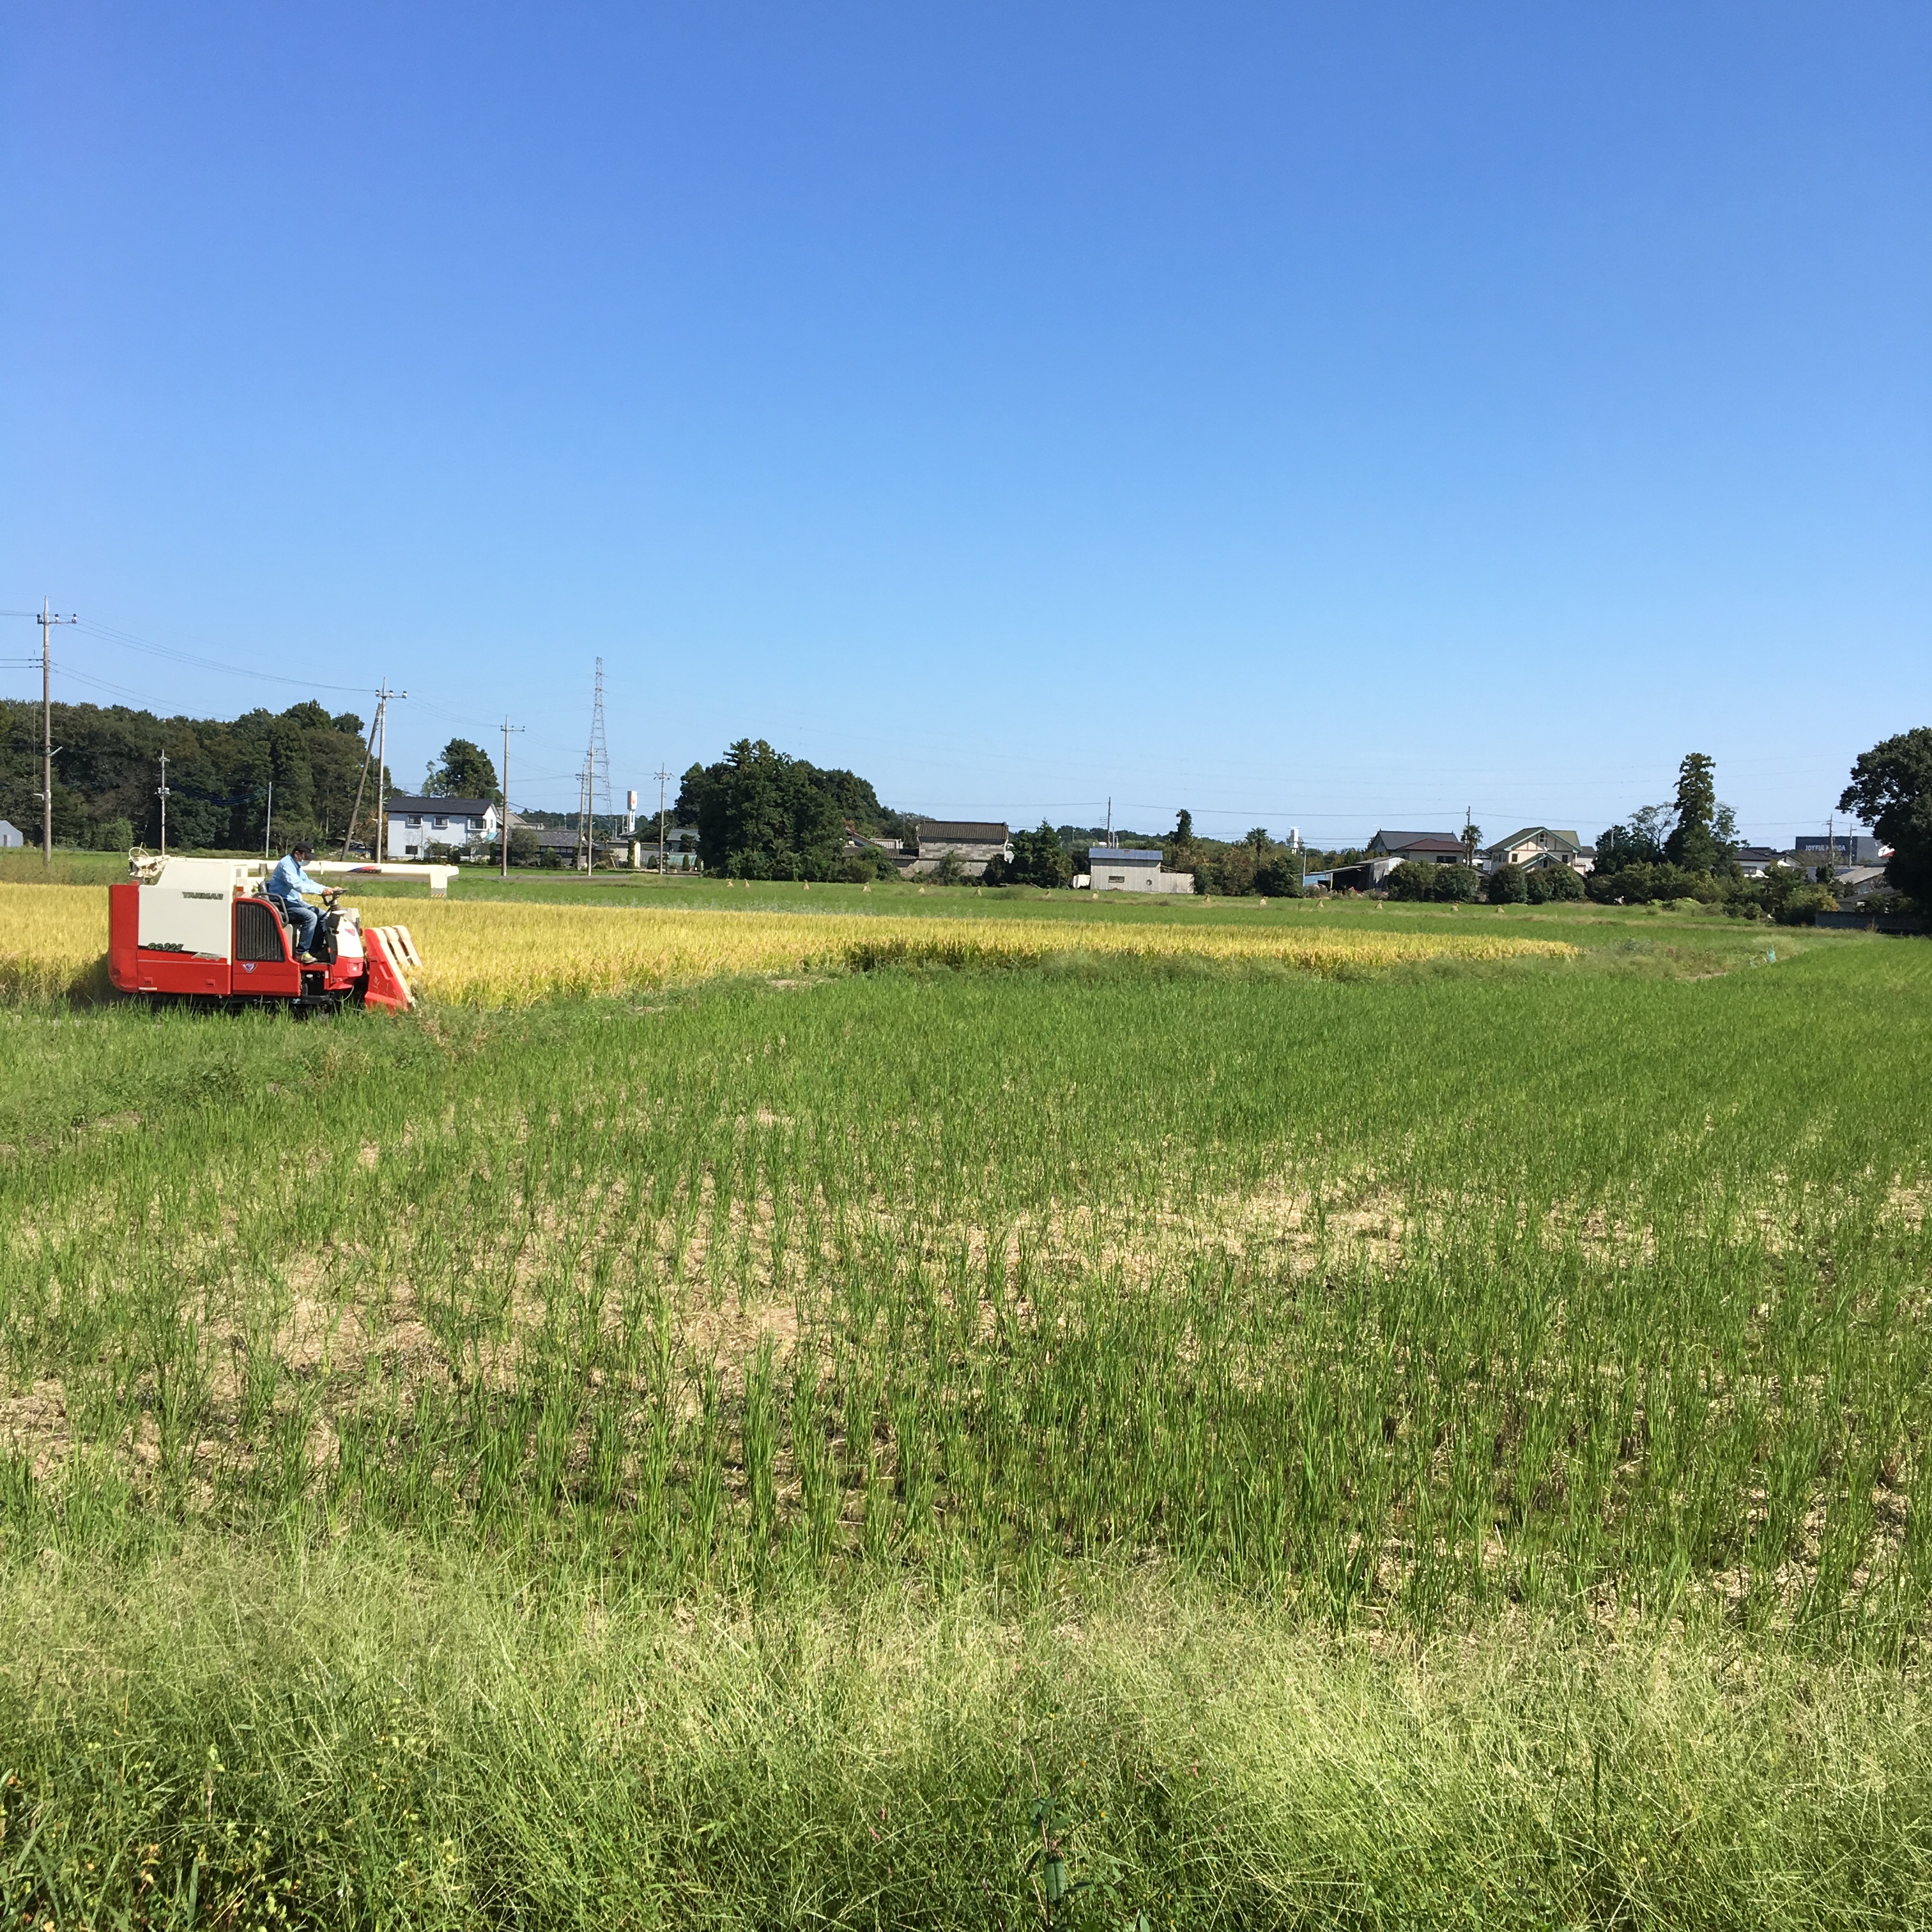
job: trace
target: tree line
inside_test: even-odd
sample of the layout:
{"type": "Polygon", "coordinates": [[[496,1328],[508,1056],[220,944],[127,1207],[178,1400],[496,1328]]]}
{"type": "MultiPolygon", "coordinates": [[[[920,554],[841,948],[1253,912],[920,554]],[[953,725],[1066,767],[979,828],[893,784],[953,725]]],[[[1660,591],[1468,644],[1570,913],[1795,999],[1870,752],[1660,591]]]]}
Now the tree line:
{"type": "MultiPolygon", "coordinates": [[[[306,700],[278,713],[258,708],[232,720],[164,718],[128,706],[57,704],[52,706],[54,839],[62,845],[103,850],[160,843],[160,754],[166,753],[166,841],[171,850],[259,850],[268,836],[279,850],[301,838],[322,850],[344,842],[361,794],[356,836],[366,842],[373,834],[381,787],[360,716],[306,700]]],[[[31,701],[0,700],[0,814],[32,838],[40,829],[41,710],[31,701]]],[[[424,794],[502,801],[494,763],[478,745],[454,737],[424,775],[424,794]]]]}
{"type": "MultiPolygon", "coordinates": [[[[344,837],[367,758],[363,720],[350,712],[333,715],[311,700],[278,713],[257,709],[232,720],[160,718],[146,710],[83,704],[53,705],[53,835],[58,843],[106,850],[160,842],[160,755],[166,753],[168,843],[172,847],[221,850],[260,849],[273,786],[274,829],[284,842],[300,836],[321,845],[344,837]]],[[[0,699],[0,814],[32,836],[40,826],[41,712],[37,703],[0,699]]],[[[376,782],[372,772],[364,787],[364,821],[370,824],[376,782]]]]}

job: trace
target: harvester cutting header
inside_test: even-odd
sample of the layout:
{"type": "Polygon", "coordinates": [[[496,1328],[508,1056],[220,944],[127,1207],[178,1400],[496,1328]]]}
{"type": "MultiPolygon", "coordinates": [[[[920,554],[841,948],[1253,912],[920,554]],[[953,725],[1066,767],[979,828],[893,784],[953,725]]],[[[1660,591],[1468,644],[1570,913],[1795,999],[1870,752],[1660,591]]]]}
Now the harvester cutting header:
{"type": "MultiPolygon", "coordinates": [[[[130,880],[110,886],[109,968],[112,985],[124,992],[204,1004],[279,1003],[298,1012],[327,1012],[351,1004],[403,1011],[414,1004],[411,980],[422,965],[406,926],[364,927],[358,909],[332,905],[316,918],[306,947],[298,946],[286,901],[268,890],[272,868],[266,862],[151,855],[138,851],[131,856],[130,880]]],[[[433,896],[443,896],[453,866],[315,863],[314,873],[428,878],[433,896]]]]}

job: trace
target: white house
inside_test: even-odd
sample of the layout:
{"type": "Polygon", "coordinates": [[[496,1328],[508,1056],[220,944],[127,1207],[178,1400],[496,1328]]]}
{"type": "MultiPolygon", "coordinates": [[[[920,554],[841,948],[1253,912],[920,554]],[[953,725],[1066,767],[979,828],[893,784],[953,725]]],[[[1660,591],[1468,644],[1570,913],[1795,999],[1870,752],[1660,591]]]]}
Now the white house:
{"type": "Polygon", "coordinates": [[[1096,892],[1119,891],[1154,893],[1192,893],[1195,888],[1192,873],[1168,872],[1162,868],[1161,851],[1158,849],[1101,847],[1091,848],[1089,856],[1090,888],[1096,892]]]}
{"type": "Polygon", "coordinates": [[[1508,865],[1527,869],[1543,866],[1562,864],[1581,874],[1588,874],[1594,866],[1595,850],[1583,845],[1575,832],[1538,826],[1526,827],[1483,850],[1484,870],[1492,872],[1508,865]]]}
{"type": "Polygon", "coordinates": [[[0,818],[0,848],[17,848],[24,847],[24,837],[20,830],[8,820],[0,818]]]}
{"type": "Polygon", "coordinates": [[[484,800],[394,794],[388,799],[386,850],[392,856],[407,860],[422,859],[431,845],[459,848],[476,843],[489,843],[496,838],[500,824],[495,804],[484,800]]]}

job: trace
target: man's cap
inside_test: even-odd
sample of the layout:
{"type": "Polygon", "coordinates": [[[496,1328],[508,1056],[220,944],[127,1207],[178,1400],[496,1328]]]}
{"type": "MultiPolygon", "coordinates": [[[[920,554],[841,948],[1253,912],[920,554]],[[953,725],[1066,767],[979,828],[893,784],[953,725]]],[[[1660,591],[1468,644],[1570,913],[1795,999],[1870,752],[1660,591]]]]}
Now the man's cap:
{"type": "Polygon", "coordinates": [[[305,842],[298,841],[290,848],[291,854],[312,856],[314,848],[305,842]]]}

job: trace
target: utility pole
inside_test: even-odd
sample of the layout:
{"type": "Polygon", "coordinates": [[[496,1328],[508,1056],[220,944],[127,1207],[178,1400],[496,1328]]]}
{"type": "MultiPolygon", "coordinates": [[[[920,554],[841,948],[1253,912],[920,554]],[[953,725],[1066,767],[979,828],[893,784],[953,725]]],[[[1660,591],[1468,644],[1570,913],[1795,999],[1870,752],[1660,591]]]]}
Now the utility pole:
{"type": "Polygon", "coordinates": [[[265,817],[264,855],[265,862],[270,856],[272,820],[272,778],[268,782],[266,812],[265,817]]]}
{"type": "Polygon", "coordinates": [[[386,787],[388,769],[386,760],[386,680],[382,701],[379,706],[377,723],[380,736],[380,746],[376,760],[376,818],[375,856],[377,866],[382,864],[386,848],[386,787]]]}
{"type": "Polygon", "coordinates": [[[164,749],[159,754],[160,779],[157,794],[160,801],[160,855],[164,858],[166,854],[166,803],[170,791],[166,782],[166,768],[169,759],[164,749]]]}
{"type": "Polygon", "coordinates": [[[594,870],[595,812],[594,808],[594,751],[587,751],[585,764],[580,783],[580,823],[582,830],[584,868],[588,878],[594,870]]]}
{"type": "Polygon", "coordinates": [[[665,838],[665,788],[670,775],[667,768],[662,766],[656,775],[660,787],[660,805],[658,815],[658,840],[659,874],[661,883],[664,875],[666,866],[665,838]]]}
{"type": "Polygon", "coordinates": [[[44,748],[42,791],[44,867],[50,870],[52,846],[53,796],[52,788],[52,757],[50,682],[51,657],[50,641],[52,628],[59,624],[78,622],[73,614],[64,616],[51,613],[50,603],[44,598],[43,612],[37,614],[43,635],[43,684],[44,748]]]}
{"type": "Polygon", "coordinates": [[[503,814],[501,829],[501,874],[507,880],[508,866],[508,851],[510,831],[509,773],[509,738],[512,731],[523,732],[526,728],[512,726],[506,716],[502,725],[502,760],[500,784],[503,800],[503,814]]]}
{"type": "Polygon", "coordinates": [[[373,758],[376,734],[375,724],[372,722],[365,749],[365,757],[358,778],[358,790],[346,830],[341,854],[341,861],[346,864],[350,855],[350,848],[359,816],[368,773],[373,758]]]}
{"type": "Polygon", "coordinates": [[[392,699],[407,699],[407,692],[391,692],[386,684],[376,694],[380,704],[371,735],[379,746],[375,758],[376,778],[376,828],[374,849],[374,862],[380,866],[387,854],[387,770],[386,750],[387,705],[392,699]]]}

